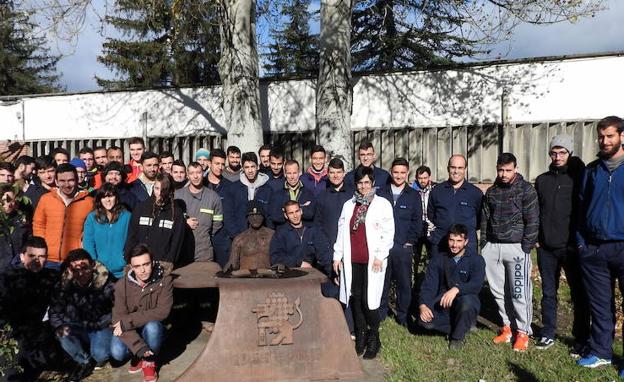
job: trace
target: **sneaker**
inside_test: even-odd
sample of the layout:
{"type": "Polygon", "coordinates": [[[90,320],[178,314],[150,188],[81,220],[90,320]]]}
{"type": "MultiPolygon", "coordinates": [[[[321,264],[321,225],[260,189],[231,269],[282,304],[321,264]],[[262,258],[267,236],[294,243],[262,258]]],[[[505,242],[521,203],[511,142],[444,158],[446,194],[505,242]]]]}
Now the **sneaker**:
{"type": "Polygon", "coordinates": [[[528,349],[529,339],[528,335],[524,332],[518,331],[516,335],[515,340],[513,345],[513,349],[514,351],[523,352],[527,350],[528,349]]]}
{"type": "Polygon", "coordinates": [[[500,334],[495,337],[494,337],[493,341],[495,344],[506,343],[510,343],[511,341],[512,335],[511,328],[508,326],[504,326],[501,331],[500,334]]]}
{"type": "Polygon", "coordinates": [[[555,341],[554,339],[546,337],[541,337],[535,346],[536,348],[541,350],[545,350],[549,348],[554,345],[555,341]]]}
{"type": "Polygon", "coordinates": [[[587,344],[575,343],[574,344],[569,354],[574,359],[579,359],[586,356],[589,352],[589,348],[587,344]]]}
{"type": "Polygon", "coordinates": [[[151,362],[149,361],[143,360],[141,364],[144,378],[144,382],[156,382],[158,379],[158,375],[156,370],[156,366],[155,362],[151,362]]]}
{"type": "Polygon", "coordinates": [[[610,365],[612,360],[608,359],[603,359],[596,356],[592,354],[588,354],[588,355],[582,358],[581,358],[577,361],[577,365],[584,367],[591,368],[595,368],[604,365],[610,365]]]}
{"type": "Polygon", "coordinates": [[[128,369],[128,373],[130,374],[134,374],[138,373],[142,371],[142,364],[140,359],[131,358],[130,363],[128,369]]]}
{"type": "Polygon", "coordinates": [[[451,339],[449,342],[449,350],[459,350],[463,348],[465,343],[464,342],[463,340],[457,340],[451,339]]]}

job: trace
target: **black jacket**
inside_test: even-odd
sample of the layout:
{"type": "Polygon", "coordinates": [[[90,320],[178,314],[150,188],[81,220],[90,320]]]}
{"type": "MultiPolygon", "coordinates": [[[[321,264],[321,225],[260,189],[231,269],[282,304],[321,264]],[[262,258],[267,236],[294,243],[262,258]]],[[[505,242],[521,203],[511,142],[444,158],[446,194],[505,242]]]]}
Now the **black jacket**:
{"type": "Polygon", "coordinates": [[[186,222],[184,216],[184,209],[179,201],[175,201],[173,210],[170,202],[168,202],[161,207],[154,207],[154,199],[151,197],[136,206],[132,213],[125,249],[126,254],[139,243],[147,244],[152,252],[153,259],[157,261],[164,261],[176,264],[180,253],[186,226],[186,222]]]}
{"type": "Polygon", "coordinates": [[[417,243],[423,231],[423,214],[420,193],[406,184],[396,202],[394,202],[391,185],[387,185],[382,187],[378,190],[377,194],[387,199],[393,206],[393,211],[395,227],[394,244],[400,247],[408,243],[414,245],[417,243]]]}
{"type": "Polygon", "coordinates": [[[584,165],[578,157],[571,157],[565,167],[557,168],[551,165],[550,169],[536,178],[535,187],[538,195],[540,215],[539,235],[538,239],[541,246],[552,249],[561,249],[567,246],[575,247],[575,235],[578,212],[578,200],[584,165]]]}
{"type": "Polygon", "coordinates": [[[4,274],[0,275],[0,326],[9,323],[14,333],[20,337],[28,335],[34,327],[38,327],[41,323],[51,302],[52,295],[60,274],[55,270],[44,268],[37,272],[32,272],[21,266],[9,268],[4,274]]]}
{"type": "Polygon", "coordinates": [[[55,329],[68,324],[77,324],[90,331],[101,330],[111,325],[112,310],[114,295],[114,278],[102,264],[95,261],[92,281],[85,287],[80,286],[73,278],[70,269],[65,269],[58,284],[54,288],[49,311],[50,324],[55,329]]]}
{"type": "Polygon", "coordinates": [[[15,213],[8,217],[7,225],[5,226],[0,225],[0,273],[1,273],[8,269],[9,265],[16,255],[20,253],[22,246],[26,240],[32,233],[32,226],[26,219],[25,215],[19,213],[15,213]]]}

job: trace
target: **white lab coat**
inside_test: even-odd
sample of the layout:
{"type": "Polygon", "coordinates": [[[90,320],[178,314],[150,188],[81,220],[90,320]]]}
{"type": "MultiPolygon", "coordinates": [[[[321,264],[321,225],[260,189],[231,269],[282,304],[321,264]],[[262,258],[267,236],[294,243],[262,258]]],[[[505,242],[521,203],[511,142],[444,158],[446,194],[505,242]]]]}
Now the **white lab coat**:
{"type": "MultiPolygon", "coordinates": [[[[395,229],[393,215],[393,208],[389,201],[382,197],[376,195],[369,206],[365,220],[366,236],[369,254],[368,271],[367,304],[369,309],[373,310],[379,308],[383,289],[387,264],[387,258],[392,247],[395,229]],[[383,261],[382,272],[373,272],[372,267],[375,258],[383,261]]],[[[344,203],[338,223],[338,233],[336,242],[334,246],[334,253],[333,260],[342,260],[342,271],[340,275],[340,301],[348,305],[351,294],[352,273],[350,223],[356,205],[355,197],[344,203]]]]}

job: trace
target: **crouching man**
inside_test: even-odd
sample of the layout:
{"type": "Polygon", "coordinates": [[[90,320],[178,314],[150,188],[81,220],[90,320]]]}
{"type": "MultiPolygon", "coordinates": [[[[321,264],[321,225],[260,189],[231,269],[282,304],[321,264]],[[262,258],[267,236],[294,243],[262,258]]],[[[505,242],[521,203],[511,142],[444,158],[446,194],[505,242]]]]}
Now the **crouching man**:
{"type": "Polygon", "coordinates": [[[158,378],[156,367],[156,358],[161,347],[165,331],[162,321],[168,317],[173,304],[172,287],[172,279],[170,275],[165,276],[165,270],[158,262],[154,262],[148,246],[144,244],[138,244],[127,255],[127,262],[131,266],[126,276],[118,281],[115,286],[115,302],[112,315],[113,329],[114,336],[111,343],[111,353],[113,358],[119,361],[125,361],[129,356],[131,360],[128,371],[131,374],[143,372],[145,382],[155,382],[158,378]]]}
{"type": "Polygon", "coordinates": [[[433,257],[427,268],[424,281],[421,286],[419,312],[419,325],[429,330],[435,330],[449,335],[449,349],[458,349],[463,346],[466,333],[475,324],[480,308],[479,292],[483,284],[485,276],[485,263],[482,257],[467,248],[468,242],[468,229],[463,225],[457,224],[450,227],[448,234],[448,244],[449,252],[443,256],[433,257]]]}
{"type": "Polygon", "coordinates": [[[70,375],[69,380],[81,380],[90,375],[96,365],[103,365],[108,359],[110,354],[111,328],[111,311],[113,303],[114,283],[113,278],[103,264],[93,260],[86,250],[79,248],[69,252],[61,267],[62,271],[61,280],[54,290],[49,310],[50,322],[63,349],[78,365],[70,375]]]}

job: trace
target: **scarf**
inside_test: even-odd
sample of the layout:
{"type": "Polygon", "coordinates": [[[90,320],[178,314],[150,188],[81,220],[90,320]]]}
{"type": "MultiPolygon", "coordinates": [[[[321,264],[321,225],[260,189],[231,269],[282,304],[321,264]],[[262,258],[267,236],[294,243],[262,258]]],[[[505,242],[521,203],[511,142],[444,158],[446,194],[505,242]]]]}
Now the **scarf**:
{"type": "Polygon", "coordinates": [[[294,187],[290,186],[287,181],[286,183],[285,181],[285,189],[288,190],[289,194],[290,200],[295,201],[297,201],[300,191],[303,186],[302,182],[300,180],[294,187]]]}
{"type": "Polygon", "coordinates": [[[360,205],[356,212],[354,223],[351,230],[356,231],[360,224],[365,222],[367,211],[375,195],[375,189],[374,189],[366,195],[361,195],[357,192],[355,192],[355,198],[356,204],[360,205]]]}
{"type": "Polygon", "coordinates": [[[322,178],[328,174],[328,170],[325,168],[320,171],[316,171],[311,165],[306,172],[311,175],[314,179],[317,184],[321,181],[322,178]]]}

